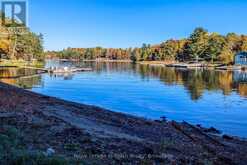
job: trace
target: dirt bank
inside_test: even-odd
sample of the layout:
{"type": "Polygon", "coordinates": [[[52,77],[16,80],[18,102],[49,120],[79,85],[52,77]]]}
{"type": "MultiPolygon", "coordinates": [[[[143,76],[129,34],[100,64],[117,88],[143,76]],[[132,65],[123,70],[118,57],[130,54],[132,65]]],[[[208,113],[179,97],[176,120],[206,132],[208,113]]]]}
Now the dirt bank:
{"type": "Polygon", "coordinates": [[[1,127],[6,126],[14,127],[21,131],[24,144],[29,151],[46,151],[48,147],[54,149],[56,155],[61,155],[67,158],[75,158],[80,161],[99,164],[121,164],[125,163],[134,164],[151,164],[153,163],[160,164],[241,164],[245,165],[247,161],[247,141],[227,136],[222,137],[210,134],[208,129],[201,128],[200,126],[193,126],[185,122],[179,123],[172,121],[153,121],[113,112],[100,108],[66,101],[38,94],[4,84],[0,83],[0,123],[1,127]]]}

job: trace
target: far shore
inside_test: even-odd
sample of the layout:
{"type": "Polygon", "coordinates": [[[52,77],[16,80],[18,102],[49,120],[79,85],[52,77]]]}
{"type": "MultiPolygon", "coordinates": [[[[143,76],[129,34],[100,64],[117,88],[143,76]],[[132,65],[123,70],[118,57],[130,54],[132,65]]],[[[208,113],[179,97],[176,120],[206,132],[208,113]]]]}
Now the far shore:
{"type": "Polygon", "coordinates": [[[15,128],[22,133],[22,144],[32,153],[39,151],[45,151],[50,148],[58,156],[68,159],[75,159],[82,162],[101,164],[113,164],[133,163],[131,164],[141,164],[145,163],[152,164],[187,164],[192,162],[192,164],[205,164],[206,161],[210,164],[245,164],[247,161],[247,141],[238,137],[234,137],[229,135],[222,135],[216,128],[205,128],[200,125],[192,125],[186,122],[182,122],[168,121],[164,116],[159,120],[151,120],[124,114],[93,106],[71,102],[39,94],[9,85],[0,83],[0,99],[0,135],[4,134],[3,129],[8,128],[15,128]]]}
{"type": "MultiPolygon", "coordinates": [[[[204,68],[208,69],[225,70],[232,71],[236,70],[240,71],[243,70],[247,70],[247,67],[245,66],[231,65],[227,65],[220,63],[212,63],[203,61],[201,62],[184,62],[174,61],[170,61],[166,60],[168,61],[139,61],[135,62],[135,63],[143,65],[158,66],[165,67],[184,68],[190,69],[197,68],[204,68]]],[[[103,59],[85,60],[66,59],[57,59],[65,62],[68,61],[77,61],[94,62],[118,62],[122,63],[123,62],[130,63],[133,61],[129,60],[116,60],[101,58],[103,59]]]]}
{"type": "Polygon", "coordinates": [[[92,60],[86,59],[65,59],[53,58],[49,58],[45,60],[57,60],[67,62],[71,61],[69,62],[78,62],[82,61],[87,62],[124,62],[128,63],[129,62],[133,62],[130,60],[119,60],[105,59],[90,59],[92,60]]]}
{"type": "MultiPolygon", "coordinates": [[[[198,62],[189,62],[169,61],[137,61],[136,64],[155,66],[167,67],[182,68],[192,69],[197,68],[202,68],[219,70],[236,71],[234,70],[241,71],[241,70],[245,71],[247,70],[247,66],[231,65],[227,65],[219,63],[198,62]]],[[[2,60],[4,61],[0,61],[0,67],[12,67],[29,68],[31,67],[37,69],[41,69],[44,67],[44,63],[35,60],[30,62],[29,62],[22,60],[2,60]]],[[[102,59],[87,60],[71,59],[62,59],[55,58],[46,60],[59,60],[63,62],[77,62],[81,61],[88,62],[107,62],[130,63],[133,61],[129,60],[115,60],[102,58],[102,59]]]]}

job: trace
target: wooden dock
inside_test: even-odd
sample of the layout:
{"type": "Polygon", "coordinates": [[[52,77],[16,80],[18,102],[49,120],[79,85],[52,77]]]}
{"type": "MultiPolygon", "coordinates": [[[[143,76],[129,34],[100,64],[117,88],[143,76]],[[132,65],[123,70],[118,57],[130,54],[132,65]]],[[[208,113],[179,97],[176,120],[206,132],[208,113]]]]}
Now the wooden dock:
{"type": "Polygon", "coordinates": [[[200,63],[190,63],[192,64],[186,63],[177,63],[173,64],[169,64],[165,66],[169,67],[182,68],[198,68],[205,67],[205,65],[200,63]]]}
{"type": "Polygon", "coordinates": [[[244,68],[241,66],[219,66],[221,67],[216,67],[217,70],[221,70],[234,71],[240,71],[244,68]]]}
{"type": "Polygon", "coordinates": [[[168,67],[183,68],[187,69],[200,68],[213,68],[217,70],[223,70],[232,71],[236,71],[247,70],[247,66],[243,65],[235,65],[229,66],[222,64],[213,64],[197,63],[176,63],[172,64],[169,64],[165,66],[168,67]]]}
{"type": "Polygon", "coordinates": [[[70,68],[66,67],[62,68],[47,68],[49,69],[45,68],[29,67],[25,67],[27,66],[21,68],[28,69],[32,69],[36,70],[40,73],[66,73],[81,72],[88,71],[92,71],[92,68],[70,68]]]}

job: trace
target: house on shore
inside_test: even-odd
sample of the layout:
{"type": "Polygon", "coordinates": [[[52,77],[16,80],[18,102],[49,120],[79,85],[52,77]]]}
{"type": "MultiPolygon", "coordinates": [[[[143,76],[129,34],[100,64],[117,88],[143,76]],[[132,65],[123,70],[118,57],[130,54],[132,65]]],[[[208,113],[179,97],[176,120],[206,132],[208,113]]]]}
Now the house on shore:
{"type": "Polygon", "coordinates": [[[235,59],[234,62],[235,60],[235,65],[242,65],[247,66],[247,52],[242,52],[235,55],[235,59]]]}

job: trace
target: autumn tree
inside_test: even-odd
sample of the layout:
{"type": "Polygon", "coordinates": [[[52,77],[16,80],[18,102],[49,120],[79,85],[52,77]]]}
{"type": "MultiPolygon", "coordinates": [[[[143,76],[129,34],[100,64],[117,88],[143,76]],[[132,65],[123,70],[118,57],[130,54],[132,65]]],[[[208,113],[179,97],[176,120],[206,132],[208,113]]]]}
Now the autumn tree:
{"type": "Polygon", "coordinates": [[[232,64],[234,60],[234,54],[231,49],[231,46],[227,43],[225,44],[224,45],[219,55],[219,61],[220,61],[225,64],[232,64]]]}
{"type": "Polygon", "coordinates": [[[163,55],[162,59],[165,60],[175,60],[179,52],[179,45],[178,41],[174,40],[170,39],[172,40],[165,41],[167,42],[161,44],[161,47],[163,55]]]}
{"type": "Polygon", "coordinates": [[[209,36],[207,48],[204,54],[206,56],[202,57],[206,60],[208,59],[212,61],[210,62],[215,62],[213,61],[218,60],[218,56],[220,55],[225,44],[225,38],[222,36],[216,33],[213,33],[209,36]]]}
{"type": "Polygon", "coordinates": [[[199,57],[203,57],[204,54],[208,46],[208,42],[209,36],[208,31],[202,28],[196,28],[192,34],[190,36],[188,40],[187,51],[188,54],[193,58],[197,60],[198,60],[199,57]]]}
{"type": "MultiPolygon", "coordinates": [[[[72,48],[72,50],[79,53],[71,53],[65,52],[68,54],[58,53],[58,56],[69,58],[88,59],[105,58],[113,60],[119,60],[130,59],[135,62],[149,60],[147,61],[162,60],[160,61],[168,60],[187,61],[200,59],[205,61],[216,62],[214,61],[221,62],[227,64],[233,63],[233,59],[235,54],[242,51],[247,51],[247,36],[243,35],[238,35],[234,33],[229,33],[225,36],[217,33],[210,33],[205,29],[200,27],[195,29],[191,35],[187,38],[178,40],[172,39],[165,41],[160,44],[152,45],[148,44],[144,44],[139,48],[130,48],[126,49],[120,48],[104,48],[100,47],[90,48],[72,48]]],[[[3,51],[8,49],[4,46],[4,42],[0,42],[0,46],[2,45],[2,49],[0,48],[3,51]]]]}

